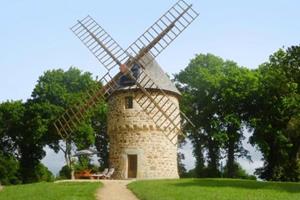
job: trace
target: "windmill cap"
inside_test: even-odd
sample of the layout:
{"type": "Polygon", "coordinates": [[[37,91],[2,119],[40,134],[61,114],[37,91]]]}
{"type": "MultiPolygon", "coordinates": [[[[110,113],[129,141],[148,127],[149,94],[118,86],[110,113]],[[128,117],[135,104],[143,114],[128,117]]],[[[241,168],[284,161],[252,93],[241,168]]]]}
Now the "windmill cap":
{"type": "MultiPolygon", "coordinates": [[[[173,93],[173,94],[181,96],[181,94],[174,84],[160,66],[157,62],[150,54],[146,54],[141,60],[141,63],[147,63],[144,70],[156,84],[159,88],[165,91],[173,93]],[[150,59],[150,63],[149,61],[150,59]]],[[[120,91],[130,89],[137,89],[137,87],[135,84],[134,86],[128,87],[122,87],[118,89],[120,91]]],[[[150,89],[150,83],[148,88],[146,84],[146,87],[144,87],[150,89]]]]}

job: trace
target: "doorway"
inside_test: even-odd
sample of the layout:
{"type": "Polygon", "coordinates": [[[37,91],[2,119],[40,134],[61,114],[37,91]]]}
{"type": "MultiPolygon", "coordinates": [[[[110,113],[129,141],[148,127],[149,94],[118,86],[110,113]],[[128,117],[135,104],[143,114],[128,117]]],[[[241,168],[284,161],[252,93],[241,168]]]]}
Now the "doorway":
{"type": "Polygon", "coordinates": [[[128,178],[136,178],[137,176],[137,155],[129,155],[128,153],[128,178]]]}

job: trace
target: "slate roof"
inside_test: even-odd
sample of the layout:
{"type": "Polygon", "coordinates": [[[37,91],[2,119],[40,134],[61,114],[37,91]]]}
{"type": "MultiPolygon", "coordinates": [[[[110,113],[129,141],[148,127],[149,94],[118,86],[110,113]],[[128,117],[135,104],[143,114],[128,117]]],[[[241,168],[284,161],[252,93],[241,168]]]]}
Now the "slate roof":
{"type": "MultiPolygon", "coordinates": [[[[142,60],[142,63],[149,63],[145,67],[145,71],[156,84],[163,90],[167,91],[172,92],[178,95],[182,95],[181,94],[174,84],[162,69],[155,59],[152,61],[150,63],[147,61],[152,58],[151,57],[148,53],[142,60]]],[[[136,86],[132,86],[130,87],[123,87],[117,90],[135,89],[138,87],[136,86]]],[[[146,86],[145,88],[150,88],[146,86]]]]}

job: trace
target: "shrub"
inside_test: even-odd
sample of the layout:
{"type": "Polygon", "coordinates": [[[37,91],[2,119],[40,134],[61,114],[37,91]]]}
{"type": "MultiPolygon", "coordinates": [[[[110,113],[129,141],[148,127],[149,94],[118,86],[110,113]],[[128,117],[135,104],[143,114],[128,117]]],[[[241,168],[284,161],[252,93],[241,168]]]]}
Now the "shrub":
{"type": "Polygon", "coordinates": [[[21,182],[19,172],[19,164],[17,160],[11,155],[5,155],[2,153],[0,153],[0,183],[4,185],[16,184],[20,184],[21,182]]]}

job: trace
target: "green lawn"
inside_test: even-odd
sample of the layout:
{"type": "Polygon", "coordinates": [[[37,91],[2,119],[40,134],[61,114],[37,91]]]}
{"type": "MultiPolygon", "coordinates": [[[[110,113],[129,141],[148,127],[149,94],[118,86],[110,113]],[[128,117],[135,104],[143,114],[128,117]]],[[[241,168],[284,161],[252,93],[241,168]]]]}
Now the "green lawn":
{"type": "Polygon", "coordinates": [[[66,182],[64,183],[41,183],[31,184],[12,186],[8,186],[3,189],[0,193],[0,200],[95,200],[95,196],[96,190],[103,184],[99,183],[87,183],[89,182],[79,183],[80,182],[74,183],[66,182]]]}
{"type": "Polygon", "coordinates": [[[168,180],[146,181],[139,181],[131,183],[128,187],[130,189],[142,200],[300,200],[300,183],[287,183],[261,182],[245,180],[223,179],[182,179],[178,180],[168,180]]]}

